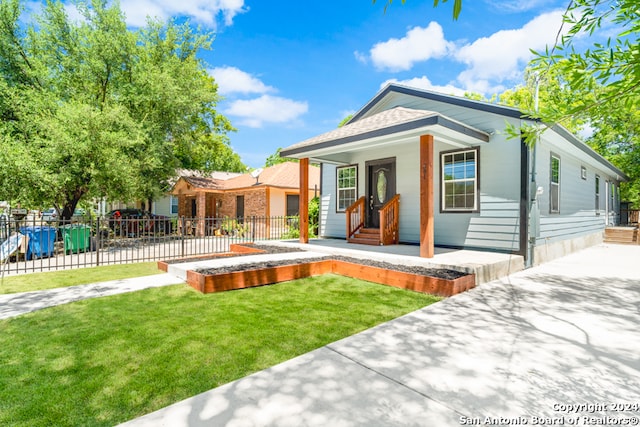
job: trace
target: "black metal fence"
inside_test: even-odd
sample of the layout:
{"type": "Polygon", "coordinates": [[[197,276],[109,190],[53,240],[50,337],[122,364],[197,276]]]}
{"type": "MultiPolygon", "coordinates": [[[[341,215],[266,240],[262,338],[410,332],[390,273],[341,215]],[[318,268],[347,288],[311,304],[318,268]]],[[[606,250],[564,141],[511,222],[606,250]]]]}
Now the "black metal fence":
{"type": "Polygon", "coordinates": [[[292,239],[299,236],[299,217],[252,217],[237,218],[166,218],[162,217],[142,218],[99,218],[69,223],[57,222],[45,222],[39,219],[24,220],[0,219],[0,274],[12,274],[114,264],[177,259],[209,254],[228,252],[231,244],[264,240],[292,239]]]}

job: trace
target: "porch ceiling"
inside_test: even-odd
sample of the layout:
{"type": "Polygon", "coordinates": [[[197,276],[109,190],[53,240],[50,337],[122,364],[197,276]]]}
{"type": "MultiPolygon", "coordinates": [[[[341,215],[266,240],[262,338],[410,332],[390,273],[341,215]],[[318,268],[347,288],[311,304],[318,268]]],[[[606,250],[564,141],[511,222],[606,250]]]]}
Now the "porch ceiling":
{"type": "Polygon", "coordinates": [[[306,157],[339,162],[340,154],[352,151],[366,150],[385,145],[417,141],[420,135],[431,134],[438,140],[456,146],[465,146],[488,142],[490,135],[484,132],[454,120],[435,112],[401,107],[395,107],[328,132],[293,145],[281,151],[282,157],[302,158],[306,157]]]}

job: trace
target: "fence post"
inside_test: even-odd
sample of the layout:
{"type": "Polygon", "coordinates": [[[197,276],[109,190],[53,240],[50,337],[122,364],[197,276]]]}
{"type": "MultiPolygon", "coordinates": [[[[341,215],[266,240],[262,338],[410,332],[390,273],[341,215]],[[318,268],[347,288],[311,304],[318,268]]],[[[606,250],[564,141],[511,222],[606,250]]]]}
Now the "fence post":
{"type": "Polygon", "coordinates": [[[96,253],[96,266],[100,266],[100,257],[101,235],[101,230],[100,217],[97,217],[96,222],[96,249],[95,247],[96,253]]]}
{"type": "Polygon", "coordinates": [[[185,235],[186,225],[185,218],[186,217],[182,216],[180,218],[181,224],[180,228],[181,232],[181,257],[184,257],[185,249],[185,235]]]}
{"type": "Polygon", "coordinates": [[[256,215],[252,216],[252,231],[251,242],[253,243],[255,242],[256,228],[256,215]]]}

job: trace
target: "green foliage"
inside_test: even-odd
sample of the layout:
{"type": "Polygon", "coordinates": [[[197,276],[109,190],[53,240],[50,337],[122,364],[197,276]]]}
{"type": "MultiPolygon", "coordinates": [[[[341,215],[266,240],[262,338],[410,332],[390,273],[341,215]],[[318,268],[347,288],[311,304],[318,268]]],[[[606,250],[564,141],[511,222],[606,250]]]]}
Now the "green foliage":
{"type": "Polygon", "coordinates": [[[548,123],[563,123],[567,120],[586,123],[595,131],[589,142],[594,148],[631,177],[632,181],[622,186],[622,197],[638,203],[640,189],[638,165],[639,154],[638,125],[639,116],[635,113],[640,106],[640,19],[637,0],[580,0],[571,2],[564,16],[564,23],[569,26],[569,30],[554,47],[543,52],[537,52],[533,63],[534,69],[543,75],[551,71],[562,77],[562,90],[571,95],[571,100],[563,103],[552,104],[546,109],[541,109],[537,117],[548,123]],[[587,50],[581,50],[577,46],[600,30],[604,30],[613,35],[605,43],[593,42],[587,50]]]}
{"type": "Polygon", "coordinates": [[[235,236],[242,237],[248,232],[249,228],[247,224],[236,219],[235,218],[225,217],[222,222],[220,227],[222,231],[226,234],[235,236]]]}
{"type": "MultiPolygon", "coordinates": [[[[319,224],[320,202],[319,198],[317,196],[309,200],[308,207],[308,223],[309,221],[308,229],[309,237],[314,238],[318,237],[319,231],[319,224]]],[[[299,216],[293,216],[286,219],[288,227],[287,231],[280,236],[281,239],[295,239],[300,237],[299,216]]]]}
{"type": "Polygon", "coordinates": [[[353,118],[353,114],[350,114],[346,116],[338,125],[339,128],[344,126],[347,122],[353,118]]]}
{"type": "Polygon", "coordinates": [[[280,239],[298,239],[300,236],[300,223],[299,216],[288,216],[285,218],[286,224],[286,230],[281,234],[280,239]]]}
{"type": "Polygon", "coordinates": [[[113,200],[148,199],[163,191],[176,168],[242,170],[244,166],[229,145],[226,133],[234,130],[228,120],[216,112],[217,86],[197,55],[198,51],[211,48],[213,35],[194,31],[188,24],[162,23],[150,20],[145,28],[135,32],[128,30],[118,3],[109,6],[102,0],[77,3],[82,20],[70,20],[62,2],[48,2],[34,22],[23,26],[20,21],[23,4],[18,0],[0,0],[0,153],[3,169],[0,173],[0,199],[18,200],[23,204],[52,205],[59,207],[64,218],[69,218],[81,199],[104,197],[113,200]]]}
{"type": "Polygon", "coordinates": [[[265,163],[265,167],[269,167],[274,166],[278,164],[291,161],[292,162],[299,162],[299,160],[297,159],[282,157],[280,155],[282,148],[279,147],[276,151],[276,152],[272,154],[266,159],[265,163]]]}
{"type": "Polygon", "coordinates": [[[319,226],[320,204],[320,199],[316,196],[309,201],[309,212],[308,210],[310,236],[314,237],[318,237],[319,226]]]}
{"type": "MultiPolygon", "coordinates": [[[[462,0],[454,0],[453,11],[452,10],[453,15],[453,19],[456,20],[458,19],[462,9],[462,0]]],[[[387,2],[384,7],[384,11],[386,12],[388,6],[392,5],[393,0],[387,0],[387,2]]],[[[440,0],[434,0],[434,7],[436,7],[440,4],[440,0]]],[[[446,0],[442,0],[442,3],[446,3],[448,1],[446,0]]],[[[402,4],[405,4],[406,0],[402,0],[402,4]]],[[[375,5],[376,1],[377,0],[372,0],[375,5]]]]}
{"type": "Polygon", "coordinates": [[[629,176],[630,181],[621,183],[621,200],[632,202],[634,208],[640,208],[640,103],[630,109],[613,105],[609,115],[592,124],[593,134],[586,140],[589,145],[623,171],[629,176]]]}

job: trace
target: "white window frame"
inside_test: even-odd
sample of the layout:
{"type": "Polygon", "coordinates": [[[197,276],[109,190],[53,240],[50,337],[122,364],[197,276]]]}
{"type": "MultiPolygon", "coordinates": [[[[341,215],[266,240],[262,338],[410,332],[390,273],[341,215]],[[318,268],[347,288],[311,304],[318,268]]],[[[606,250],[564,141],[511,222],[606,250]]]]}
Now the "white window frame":
{"type": "Polygon", "coordinates": [[[345,212],[347,208],[358,200],[358,165],[347,165],[347,166],[336,167],[336,212],[345,212]],[[353,186],[348,186],[340,187],[343,182],[340,177],[340,171],[348,169],[353,169],[355,181],[353,186]],[[353,201],[345,206],[340,205],[342,200],[341,193],[345,192],[347,191],[353,191],[354,196],[353,201]]]}
{"type": "MultiPolygon", "coordinates": [[[[441,195],[440,202],[440,211],[443,213],[470,213],[479,211],[479,165],[480,158],[479,147],[474,148],[442,152],[440,154],[440,191],[441,195]],[[473,182],[473,206],[457,207],[447,207],[446,201],[447,197],[447,188],[446,183],[464,183],[473,182]],[[455,156],[461,154],[465,155],[468,153],[474,153],[475,158],[473,178],[466,177],[466,167],[465,169],[465,178],[459,178],[445,179],[445,173],[447,166],[447,158],[450,157],[455,169],[455,156]]],[[[466,157],[463,163],[466,164],[466,157]]]]}
{"type": "Polygon", "coordinates": [[[559,155],[551,153],[550,159],[549,182],[549,212],[555,214],[559,214],[561,208],[560,204],[561,196],[560,198],[561,186],[561,159],[559,155]],[[553,168],[554,158],[558,163],[558,167],[557,182],[554,182],[553,172],[553,168]],[[557,187],[556,198],[557,198],[556,203],[557,208],[554,210],[554,199],[553,201],[554,193],[553,188],[555,186],[557,187]]]}

